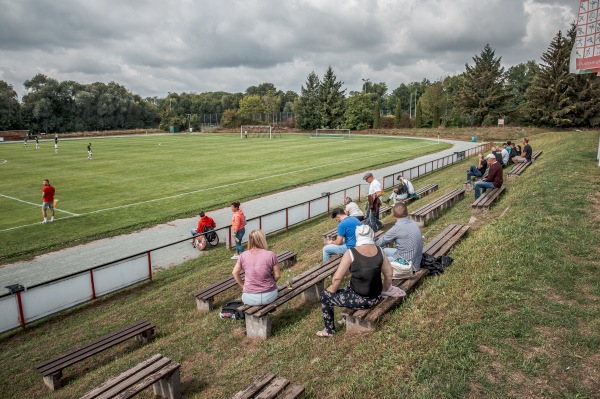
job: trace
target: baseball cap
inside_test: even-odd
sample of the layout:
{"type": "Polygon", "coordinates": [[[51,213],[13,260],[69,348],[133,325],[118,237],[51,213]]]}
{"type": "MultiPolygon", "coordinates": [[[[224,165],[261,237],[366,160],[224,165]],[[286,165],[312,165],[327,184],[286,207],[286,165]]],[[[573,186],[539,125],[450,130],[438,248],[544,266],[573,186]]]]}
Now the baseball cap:
{"type": "Polygon", "coordinates": [[[364,174],[363,179],[363,180],[367,180],[368,178],[373,177],[373,174],[370,172],[368,172],[364,174]]]}
{"type": "Polygon", "coordinates": [[[486,157],[486,159],[495,159],[495,155],[493,154],[488,154],[486,157]]]}

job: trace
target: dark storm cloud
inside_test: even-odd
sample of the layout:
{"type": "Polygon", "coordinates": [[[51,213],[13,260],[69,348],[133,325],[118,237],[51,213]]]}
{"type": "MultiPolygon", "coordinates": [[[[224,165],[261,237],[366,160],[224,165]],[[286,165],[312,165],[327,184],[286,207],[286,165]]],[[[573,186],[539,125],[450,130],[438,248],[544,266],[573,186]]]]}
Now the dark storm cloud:
{"type": "Polygon", "coordinates": [[[163,96],[169,91],[244,91],[247,87],[270,81],[279,89],[299,91],[311,70],[321,76],[330,64],[349,91],[361,88],[363,78],[387,83],[391,91],[399,84],[426,79],[434,80],[444,75],[460,73],[488,42],[507,66],[539,58],[559,29],[566,30],[577,8],[576,0],[479,1],[475,0],[287,0],[200,0],[90,1],[0,0],[0,78],[9,82],[22,95],[22,83],[40,72],[59,80],[75,80],[83,83],[116,81],[138,94],[163,96]]]}

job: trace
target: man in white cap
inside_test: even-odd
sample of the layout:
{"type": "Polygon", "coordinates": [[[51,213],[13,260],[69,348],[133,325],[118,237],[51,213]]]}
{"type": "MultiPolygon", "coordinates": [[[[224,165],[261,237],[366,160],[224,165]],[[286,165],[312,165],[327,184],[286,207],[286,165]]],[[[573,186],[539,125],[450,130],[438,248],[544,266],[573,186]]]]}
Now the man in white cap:
{"type": "Polygon", "coordinates": [[[486,158],[489,165],[489,170],[487,178],[483,181],[479,181],[474,183],[475,200],[479,198],[482,192],[484,193],[488,188],[500,188],[503,183],[503,172],[501,163],[497,162],[495,154],[488,154],[486,158]]]}
{"type": "Polygon", "coordinates": [[[367,222],[375,232],[384,225],[379,221],[379,209],[381,202],[380,198],[383,194],[381,183],[372,176],[374,175],[370,172],[366,172],[363,178],[369,185],[368,198],[366,210],[366,216],[367,222]],[[372,219],[371,223],[368,222],[372,219]]]}

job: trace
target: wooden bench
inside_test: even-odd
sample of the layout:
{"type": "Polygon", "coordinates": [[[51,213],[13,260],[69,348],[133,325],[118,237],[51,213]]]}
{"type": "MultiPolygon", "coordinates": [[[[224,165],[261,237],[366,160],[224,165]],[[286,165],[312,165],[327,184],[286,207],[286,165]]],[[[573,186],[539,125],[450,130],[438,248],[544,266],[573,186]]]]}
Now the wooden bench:
{"type": "Polygon", "coordinates": [[[115,332],[99,338],[81,347],[63,353],[49,360],[40,363],[35,366],[38,371],[42,374],[44,383],[52,390],[56,390],[62,386],[62,370],[67,367],[72,365],[134,337],[145,343],[149,342],[154,336],[154,332],[155,326],[147,321],[140,321],[136,323],[115,332]]]}
{"type": "Polygon", "coordinates": [[[388,205],[384,205],[379,208],[379,217],[380,219],[389,215],[390,213],[391,215],[392,206],[388,205]]]}
{"type": "Polygon", "coordinates": [[[464,198],[465,190],[464,188],[460,189],[455,189],[429,203],[410,213],[410,217],[422,227],[425,226],[426,221],[432,219],[437,218],[443,210],[452,206],[457,201],[464,198]]]}
{"type": "Polygon", "coordinates": [[[153,386],[154,396],[157,396],[168,399],[181,399],[180,369],[180,365],[164,356],[157,354],[145,361],[126,371],[118,376],[107,381],[95,389],[80,398],[83,399],[98,399],[121,398],[129,398],[134,396],[146,389],[151,385],[153,386]]]}
{"type": "Polygon", "coordinates": [[[542,150],[537,150],[532,153],[532,161],[528,162],[515,164],[508,174],[508,180],[512,180],[516,177],[521,175],[530,164],[535,160],[542,154],[542,150]]]}
{"type": "MultiPolygon", "coordinates": [[[[406,297],[394,298],[388,297],[372,308],[355,310],[346,308],[341,312],[345,317],[346,332],[350,333],[358,333],[374,331],[378,323],[384,315],[404,301],[406,297]]],[[[437,257],[446,255],[450,250],[469,230],[469,226],[451,224],[433,239],[423,248],[423,252],[437,257]]],[[[412,279],[398,280],[393,280],[393,285],[398,286],[407,293],[407,296],[417,288],[424,278],[429,272],[427,269],[421,268],[412,279]]]]}
{"type": "Polygon", "coordinates": [[[267,373],[257,378],[247,387],[236,394],[232,399],[251,399],[255,398],[268,399],[289,399],[296,398],[304,392],[304,387],[297,385],[289,385],[290,381],[286,379],[278,377],[276,378],[275,374],[267,373]]]}
{"type": "MultiPolygon", "coordinates": [[[[232,275],[194,294],[196,298],[197,308],[199,312],[209,312],[214,309],[214,297],[219,294],[237,285],[237,284],[232,275]]],[[[278,264],[286,268],[293,266],[297,260],[297,253],[292,251],[285,251],[277,255],[278,264]]],[[[243,278],[243,271],[241,274],[243,278]]]]}
{"type": "Polygon", "coordinates": [[[496,201],[505,190],[505,186],[498,188],[488,189],[477,199],[472,203],[472,211],[475,212],[484,211],[488,210],[492,203],[496,201]]]}

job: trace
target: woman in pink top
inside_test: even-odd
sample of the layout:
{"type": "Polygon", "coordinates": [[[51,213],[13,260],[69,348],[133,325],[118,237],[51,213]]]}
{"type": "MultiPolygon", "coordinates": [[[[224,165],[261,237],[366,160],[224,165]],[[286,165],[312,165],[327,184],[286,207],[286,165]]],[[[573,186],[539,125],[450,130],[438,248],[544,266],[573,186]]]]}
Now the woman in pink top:
{"type": "Polygon", "coordinates": [[[242,240],[245,233],[245,216],[243,212],[240,208],[240,202],[233,202],[231,205],[231,209],[233,213],[232,220],[231,224],[235,239],[236,253],[231,259],[238,259],[240,254],[244,251],[242,240]]]}
{"type": "Polygon", "coordinates": [[[265,234],[259,229],[255,229],[249,234],[248,245],[248,251],[244,252],[240,255],[232,273],[235,280],[242,289],[242,300],[244,304],[253,306],[258,305],[265,305],[271,303],[277,298],[278,293],[276,282],[280,277],[280,273],[276,254],[267,249],[267,244],[265,234]],[[244,272],[244,278],[242,281],[241,273],[242,269],[244,272]]]}

